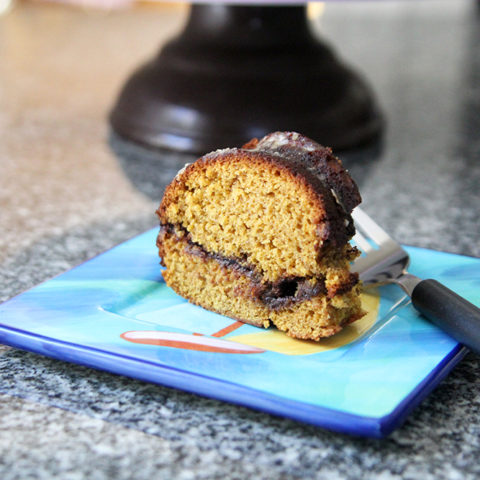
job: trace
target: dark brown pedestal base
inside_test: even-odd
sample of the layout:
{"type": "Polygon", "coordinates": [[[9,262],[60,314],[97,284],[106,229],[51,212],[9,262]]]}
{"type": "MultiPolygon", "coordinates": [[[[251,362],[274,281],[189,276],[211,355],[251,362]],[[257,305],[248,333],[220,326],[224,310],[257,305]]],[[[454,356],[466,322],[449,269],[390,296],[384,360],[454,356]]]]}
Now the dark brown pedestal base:
{"type": "Polygon", "coordinates": [[[125,85],[111,114],[111,123],[117,133],[136,142],[152,147],[201,154],[213,149],[241,145],[250,139],[277,130],[295,130],[337,150],[352,148],[376,139],[381,129],[381,118],[370,91],[360,77],[340,62],[327,47],[316,39],[309,30],[305,7],[269,7],[210,5],[193,5],[184,32],[165,46],[157,57],[134,73],[125,85]]]}

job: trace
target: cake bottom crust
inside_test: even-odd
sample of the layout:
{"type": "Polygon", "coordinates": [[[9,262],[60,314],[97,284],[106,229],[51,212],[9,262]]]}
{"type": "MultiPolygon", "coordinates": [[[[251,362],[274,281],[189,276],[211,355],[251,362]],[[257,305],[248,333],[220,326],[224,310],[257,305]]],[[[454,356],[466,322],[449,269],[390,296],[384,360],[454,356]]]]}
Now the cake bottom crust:
{"type": "Polygon", "coordinates": [[[167,268],[162,273],[167,285],[188,300],[207,309],[253,325],[267,328],[272,324],[293,338],[316,340],[333,335],[338,332],[346,325],[362,317],[364,313],[361,307],[358,284],[346,292],[330,298],[323,293],[281,309],[271,309],[255,296],[255,286],[247,274],[219,262],[215,258],[195,255],[191,253],[185,240],[181,239],[174,235],[163,233],[161,241],[161,249],[164,263],[167,268]]]}

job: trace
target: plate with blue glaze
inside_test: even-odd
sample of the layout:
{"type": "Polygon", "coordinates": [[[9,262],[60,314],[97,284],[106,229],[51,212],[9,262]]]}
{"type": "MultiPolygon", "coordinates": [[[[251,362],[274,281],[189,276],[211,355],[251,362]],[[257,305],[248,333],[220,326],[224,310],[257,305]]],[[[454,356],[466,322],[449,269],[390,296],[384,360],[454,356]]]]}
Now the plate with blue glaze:
{"type": "MultiPolygon", "coordinates": [[[[336,335],[318,342],[295,340],[272,328],[267,330],[244,324],[193,305],[174,293],[163,281],[155,242],[157,230],[153,229],[118,246],[79,266],[0,305],[0,343],[62,360],[84,365],[234,403],[341,432],[382,438],[399,426],[413,408],[437,385],[466,353],[466,349],[420,316],[400,289],[394,285],[364,292],[361,300],[368,314],[336,335]]],[[[436,278],[476,305],[480,305],[480,259],[407,246],[411,259],[410,272],[422,278],[436,278]]]]}

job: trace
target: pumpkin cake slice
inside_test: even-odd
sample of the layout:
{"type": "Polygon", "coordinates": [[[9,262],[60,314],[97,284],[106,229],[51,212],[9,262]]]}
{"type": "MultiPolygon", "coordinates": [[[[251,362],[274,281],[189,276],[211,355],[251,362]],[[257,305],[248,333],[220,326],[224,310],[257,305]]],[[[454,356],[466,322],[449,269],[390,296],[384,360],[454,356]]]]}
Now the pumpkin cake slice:
{"type": "Polygon", "coordinates": [[[350,272],[349,265],[359,252],[348,243],[355,231],[350,212],[361,200],[357,187],[340,161],[330,150],[297,133],[276,131],[260,140],[254,139],[242,147],[220,150],[208,154],[181,170],[167,188],[157,213],[161,222],[157,243],[162,265],[166,267],[163,276],[168,286],[190,301],[207,309],[253,325],[267,327],[273,325],[295,338],[318,340],[336,333],[344,326],[363,316],[359,295],[358,276],[350,272]]]}

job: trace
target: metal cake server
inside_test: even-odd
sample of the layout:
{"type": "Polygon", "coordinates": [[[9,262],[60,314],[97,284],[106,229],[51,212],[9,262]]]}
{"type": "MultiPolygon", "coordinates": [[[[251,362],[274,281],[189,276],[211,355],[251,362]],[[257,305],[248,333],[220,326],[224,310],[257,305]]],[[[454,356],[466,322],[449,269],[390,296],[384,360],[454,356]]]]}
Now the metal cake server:
{"type": "Polygon", "coordinates": [[[406,271],[409,261],[408,253],[362,210],[357,207],[352,214],[357,231],[354,240],[356,244],[365,254],[357,259],[352,266],[352,271],[359,273],[360,278],[364,285],[378,285],[392,283],[399,285],[411,298],[413,306],[429,320],[456,340],[480,355],[480,309],[437,281],[432,279],[422,280],[406,271]]]}

